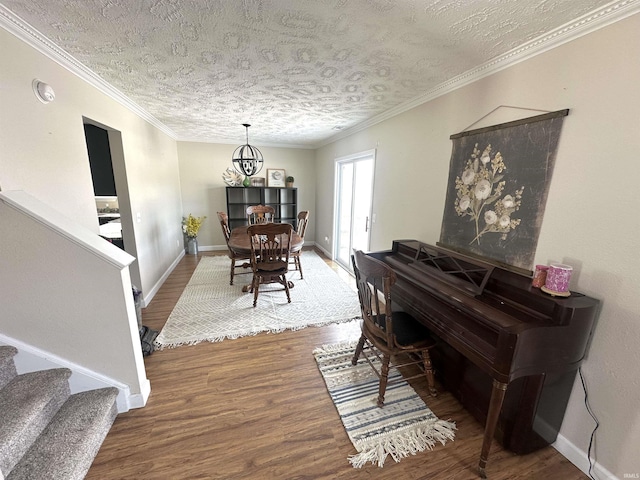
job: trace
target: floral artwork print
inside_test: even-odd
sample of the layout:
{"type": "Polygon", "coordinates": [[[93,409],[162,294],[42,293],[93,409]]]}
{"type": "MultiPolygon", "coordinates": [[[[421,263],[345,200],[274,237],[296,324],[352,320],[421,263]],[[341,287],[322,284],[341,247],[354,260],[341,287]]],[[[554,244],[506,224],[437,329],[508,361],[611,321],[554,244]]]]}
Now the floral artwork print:
{"type": "Polygon", "coordinates": [[[531,271],[552,176],[562,124],[568,109],[452,135],[453,144],[439,245],[518,270],[531,271]]]}
{"type": "Polygon", "coordinates": [[[475,237],[470,241],[480,243],[481,237],[487,233],[501,233],[503,241],[507,238],[507,234],[521,223],[521,218],[513,218],[512,214],[520,209],[524,187],[517,189],[513,193],[502,196],[505,188],[504,174],[506,167],[502,156],[499,151],[491,158],[492,146],[488,144],[481,153],[476,142],[461,177],[456,177],[455,184],[457,195],[455,202],[456,213],[460,216],[469,216],[470,220],[475,222],[475,237]]]}

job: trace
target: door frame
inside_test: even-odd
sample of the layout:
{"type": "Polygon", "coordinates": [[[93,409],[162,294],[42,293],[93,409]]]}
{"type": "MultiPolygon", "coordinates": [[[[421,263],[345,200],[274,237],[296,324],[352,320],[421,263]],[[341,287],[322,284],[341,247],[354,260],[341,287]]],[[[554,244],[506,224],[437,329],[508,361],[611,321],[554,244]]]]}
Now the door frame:
{"type": "Polygon", "coordinates": [[[346,268],[349,272],[353,272],[353,268],[350,262],[346,265],[339,261],[337,253],[338,246],[339,210],[339,203],[340,189],[338,184],[340,176],[339,170],[341,165],[345,163],[354,163],[362,159],[370,157],[372,162],[371,195],[368,215],[369,219],[369,234],[367,240],[367,250],[370,248],[371,234],[373,226],[372,218],[373,206],[373,195],[375,183],[376,148],[340,157],[334,158],[334,201],[333,224],[331,255],[333,260],[344,268],[346,268]]]}

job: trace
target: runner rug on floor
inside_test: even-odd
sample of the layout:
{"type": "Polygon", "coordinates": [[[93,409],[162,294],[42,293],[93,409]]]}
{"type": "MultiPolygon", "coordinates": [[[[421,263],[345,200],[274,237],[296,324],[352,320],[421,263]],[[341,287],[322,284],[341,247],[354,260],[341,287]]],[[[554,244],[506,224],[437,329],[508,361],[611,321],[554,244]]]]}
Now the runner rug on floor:
{"type": "MultiPolygon", "coordinates": [[[[328,390],[348,435],[358,453],[349,457],[349,461],[354,467],[359,468],[370,462],[382,467],[389,454],[397,463],[403,458],[433,448],[437,441],[444,445],[446,441],[454,439],[455,422],[439,420],[410,385],[405,380],[387,387],[384,406],[380,408],[376,405],[378,393],[379,379],[362,355],[355,367],[351,363],[357,341],[333,345],[326,345],[316,349],[313,353],[328,390]]],[[[395,378],[400,374],[392,368],[389,379],[395,378]]]]}
{"type": "Polygon", "coordinates": [[[361,317],[357,293],[313,251],[303,251],[301,259],[305,278],[301,281],[299,272],[291,270],[286,277],[295,284],[290,291],[291,303],[287,303],[286,294],[281,284],[261,284],[257,306],[253,308],[253,293],[242,293],[242,287],[251,283],[252,274],[234,276],[234,285],[229,285],[230,259],[226,256],[203,256],[154,344],[157,349],[187,345],[194,345],[203,341],[213,342],[266,332],[277,333],[282,331],[349,321],[361,317]]]}

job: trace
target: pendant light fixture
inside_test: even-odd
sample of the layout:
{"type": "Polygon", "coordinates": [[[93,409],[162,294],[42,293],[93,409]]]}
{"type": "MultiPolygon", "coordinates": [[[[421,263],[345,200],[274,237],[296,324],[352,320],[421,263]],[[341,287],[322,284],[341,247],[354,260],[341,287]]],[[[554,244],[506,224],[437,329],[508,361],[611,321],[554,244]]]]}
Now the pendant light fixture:
{"type": "Polygon", "coordinates": [[[243,124],[246,130],[246,144],[237,147],[233,154],[232,159],[235,169],[240,173],[248,177],[255,175],[261,171],[264,162],[262,154],[258,148],[250,145],[248,141],[248,128],[252,125],[248,124],[243,124]]]}

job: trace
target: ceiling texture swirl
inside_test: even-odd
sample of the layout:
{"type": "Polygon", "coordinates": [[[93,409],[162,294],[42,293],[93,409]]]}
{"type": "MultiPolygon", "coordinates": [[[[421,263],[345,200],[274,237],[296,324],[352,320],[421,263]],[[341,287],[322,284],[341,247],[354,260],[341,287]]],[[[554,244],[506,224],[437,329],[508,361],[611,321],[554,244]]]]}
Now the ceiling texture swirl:
{"type": "Polygon", "coordinates": [[[231,143],[245,140],[243,123],[251,124],[251,143],[312,148],[413,105],[535,53],[638,11],[639,0],[608,2],[597,0],[27,0],[8,0],[0,4],[0,25],[31,43],[53,52],[53,58],[139,111],[178,140],[231,143]]]}

